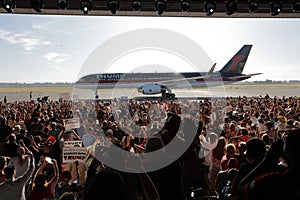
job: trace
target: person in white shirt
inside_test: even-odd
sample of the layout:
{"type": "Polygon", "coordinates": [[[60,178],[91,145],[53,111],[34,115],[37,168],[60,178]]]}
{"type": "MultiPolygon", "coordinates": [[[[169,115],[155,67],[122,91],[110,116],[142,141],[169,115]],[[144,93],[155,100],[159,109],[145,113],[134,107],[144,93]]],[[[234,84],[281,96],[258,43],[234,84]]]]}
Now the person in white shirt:
{"type": "Polygon", "coordinates": [[[16,178],[20,176],[25,173],[26,169],[27,170],[29,159],[28,155],[25,154],[25,150],[24,147],[19,147],[17,150],[17,154],[19,155],[14,157],[9,161],[8,165],[13,166],[14,166],[15,170],[16,170],[16,174],[15,176],[16,178]]]}
{"type": "Polygon", "coordinates": [[[258,126],[257,124],[258,128],[259,134],[261,134],[267,130],[267,128],[265,124],[265,122],[263,118],[259,118],[258,122],[258,126]]]}
{"type": "Polygon", "coordinates": [[[32,152],[25,148],[25,150],[29,158],[29,160],[26,171],[20,176],[16,178],[15,179],[16,172],[14,166],[10,165],[4,168],[4,173],[6,177],[6,179],[0,186],[0,196],[1,200],[26,200],[25,191],[25,187],[27,183],[31,178],[34,172],[35,168],[35,163],[34,158],[32,152]]]}
{"type": "Polygon", "coordinates": [[[199,154],[200,154],[199,157],[203,156],[204,160],[203,165],[203,169],[205,181],[208,187],[210,184],[209,175],[211,168],[212,164],[211,157],[212,150],[216,145],[218,137],[214,132],[202,132],[199,137],[200,141],[201,147],[199,154]],[[206,135],[208,136],[205,136],[206,135]]]}
{"type": "Polygon", "coordinates": [[[287,124],[287,118],[284,116],[277,116],[278,121],[275,123],[275,129],[277,133],[277,134],[281,135],[283,131],[284,132],[286,130],[287,124]]]}

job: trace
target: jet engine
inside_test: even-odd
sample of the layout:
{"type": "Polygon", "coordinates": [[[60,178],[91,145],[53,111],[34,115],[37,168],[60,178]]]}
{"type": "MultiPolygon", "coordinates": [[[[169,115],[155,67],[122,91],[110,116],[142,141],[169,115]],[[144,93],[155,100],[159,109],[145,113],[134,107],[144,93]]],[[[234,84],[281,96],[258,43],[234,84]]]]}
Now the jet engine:
{"type": "Polygon", "coordinates": [[[142,93],[143,94],[149,95],[154,94],[158,94],[162,93],[162,89],[161,85],[160,85],[156,83],[152,83],[148,84],[145,84],[138,88],[138,92],[142,93]]]}

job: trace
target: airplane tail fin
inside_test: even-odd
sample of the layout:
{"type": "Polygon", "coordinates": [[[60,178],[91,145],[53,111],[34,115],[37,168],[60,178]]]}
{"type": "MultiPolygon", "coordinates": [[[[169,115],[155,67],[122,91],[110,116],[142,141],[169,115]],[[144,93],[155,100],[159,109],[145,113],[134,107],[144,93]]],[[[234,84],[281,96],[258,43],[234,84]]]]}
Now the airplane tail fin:
{"type": "Polygon", "coordinates": [[[222,73],[238,74],[242,74],[244,67],[245,64],[247,60],[249,54],[252,47],[252,45],[244,45],[227,63],[219,72],[222,73]]]}

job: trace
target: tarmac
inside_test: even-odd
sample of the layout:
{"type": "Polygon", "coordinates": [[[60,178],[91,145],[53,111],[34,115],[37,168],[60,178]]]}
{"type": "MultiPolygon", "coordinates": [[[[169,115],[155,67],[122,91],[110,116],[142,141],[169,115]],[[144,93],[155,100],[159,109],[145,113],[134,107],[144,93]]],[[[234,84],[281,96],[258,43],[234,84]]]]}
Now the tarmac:
{"type": "MultiPolygon", "coordinates": [[[[252,85],[229,85],[222,87],[215,87],[200,89],[183,89],[171,91],[176,94],[176,98],[194,99],[209,98],[232,97],[245,96],[249,97],[260,96],[264,96],[267,94],[271,97],[284,97],[299,96],[300,92],[300,85],[291,85],[287,84],[283,85],[278,85],[274,84],[270,85],[256,85],[250,84],[252,85]]],[[[73,91],[65,91],[61,90],[57,91],[49,90],[45,89],[45,92],[32,93],[32,99],[35,100],[43,98],[44,96],[48,96],[48,99],[57,101],[60,98],[67,95],[71,99],[95,99],[95,91],[89,89],[83,90],[85,89],[73,89],[73,91]]],[[[97,92],[99,99],[112,99],[116,98],[131,99],[133,98],[138,99],[146,99],[144,98],[153,99],[158,99],[162,96],[160,94],[156,95],[145,95],[138,93],[137,89],[98,89],[97,92]]],[[[11,90],[3,92],[0,91],[0,101],[3,101],[4,96],[6,96],[9,102],[20,101],[30,101],[29,95],[30,87],[27,92],[26,90],[18,91],[11,87],[11,90]]]]}

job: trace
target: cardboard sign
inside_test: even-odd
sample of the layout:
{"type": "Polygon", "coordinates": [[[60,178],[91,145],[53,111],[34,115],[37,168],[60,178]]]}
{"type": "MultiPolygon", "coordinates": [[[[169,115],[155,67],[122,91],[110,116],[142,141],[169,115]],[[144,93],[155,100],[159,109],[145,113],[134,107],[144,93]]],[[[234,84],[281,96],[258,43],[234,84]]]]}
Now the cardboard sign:
{"type": "Polygon", "coordinates": [[[80,127],[80,122],[79,118],[72,118],[68,119],[63,119],[63,123],[66,131],[78,128],[80,127]]]}
{"type": "Polygon", "coordinates": [[[60,97],[62,101],[70,100],[71,98],[71,97],[70,93],[60,93],[59,96],[60,97]]]}
{"type": "Polygon", "coordinates": [[[82,147],[82,141],[78,140],[80,141],[64,141],[64,147],[82,147]]]}
{"type": "Polygon", "coordinates": [[[84,147],[63,147],[62,156],[62,163],[74,163],[76,161],[81,162],[85,162],[86,157],[87,153],[87,149],[84,147]]]}
{"type": "Polygon", "coordinates": [[[243,106],[244,111],[246,111],[251,110],[251,106],[245,106],[247,105],[243,106]]]}
{"type": "Polygon", "coordinates": [[[232,106],[228,106],[224,108],[224,112],[226,113],[230,113],[229,112],[233,111],[233,110],[232,106]]]}
{"type": "Polygon", "coordinates": [[[77,94],[73,94],[73,102],[78,102],[79,99],[79,95],[77,94]]]}

